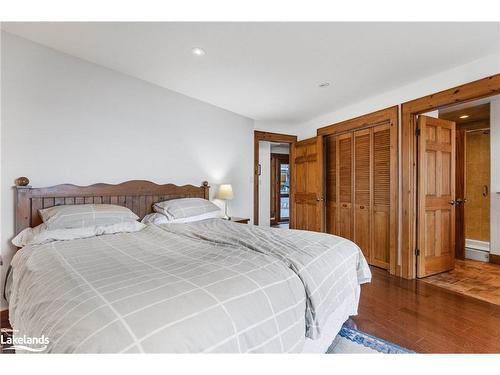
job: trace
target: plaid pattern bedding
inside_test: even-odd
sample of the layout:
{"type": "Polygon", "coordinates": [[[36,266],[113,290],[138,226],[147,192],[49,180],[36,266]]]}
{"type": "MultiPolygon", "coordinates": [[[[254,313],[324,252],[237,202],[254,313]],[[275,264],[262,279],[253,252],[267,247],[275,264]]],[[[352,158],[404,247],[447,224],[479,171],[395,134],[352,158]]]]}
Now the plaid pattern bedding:
{"type": "Polygon", "coordinates": [[[221,219],[212,219],[182,225],[174,224],[168,224],[159,226],[164,230],[217,244],[241,247],[279,260],[296,274],[302,282],[306,295],[306,336],[313,339],[318,338],[327,319],[340,303],[355,290],[357,285],[371,281],[371,273],[367,263],[360,249],[352,242],[341,237],[308,231],[294,230],[287,230],[246,225],[242,225],[221,219]]]}
{"type": "MultiPolygon", "coordinates": [[[[339,243],[332,252],[342,254],[335,258],[321,255],[319,248],[309,247],[291,257],[279,251],[262,251],[245,244],[246,239],[237,244],[232,242],[234,231],[244,233],[244,226],[213,219],[190,225],[185,224],[151,225],[139,232],[118,234],[25,247],[14,256],[9,304],[11,321],[17,335],[38,336],[43,334],[49,339],[48,352],[62,353],[205,352],[300,352],[305,340],[306,323],[310,332],[321,332],[313,327],[321,327],[322,316],[343,297],[336,284],[358,285],[360,270],[366,264],[352,243],[339,243]],[[223,240],[211,240],[205,233],[210,230],[229,231],[223,240]],[[312,272],[321,265],[330,269],[316,276],[312,272]],[[332,291],[327,295],[323,293],[325,283],[332,291]],[[300,263],[307,268],[294,269],[300,263]]],[[[289,231],[299,239],[308,240],[302,232],[289,231]]],[[[251,235],[258,245],[259,231],[244,234],[251,235]]],[[[322,249],[328,253],[328,245],[322,249]]]]}

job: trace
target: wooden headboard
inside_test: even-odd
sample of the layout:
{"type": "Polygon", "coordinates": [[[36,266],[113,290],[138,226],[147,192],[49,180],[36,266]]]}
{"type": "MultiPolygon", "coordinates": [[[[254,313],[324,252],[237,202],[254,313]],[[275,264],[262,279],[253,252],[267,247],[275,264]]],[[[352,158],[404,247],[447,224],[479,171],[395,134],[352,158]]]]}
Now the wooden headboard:
{"type": "MultiPolygon", "coordinates": [[[[189,185],[179,186],[172,184],[159,185],[150,181],[140,180],[131,180],[116,185],[100,183],[88,186],[78,186],[70,184],[65,184],[42,188],[34,188],[30,186],[24,186],[16,185],[16,202],[15,225],[16,235],[25,228],[37,226],[42,223],[38,210],[44,208],[66,204],[87,204],[92,203],[101,204],[114,204],[127,207],[142,219],[147,214],[152,212],[152,204],[159,202],[177,198],[196,197],[209,199],[209,185],[205,180],[200,187],[189,185]]],[[[26,183],[30,181],[25,178],[20,178],[15,182],[26,183]]]]}

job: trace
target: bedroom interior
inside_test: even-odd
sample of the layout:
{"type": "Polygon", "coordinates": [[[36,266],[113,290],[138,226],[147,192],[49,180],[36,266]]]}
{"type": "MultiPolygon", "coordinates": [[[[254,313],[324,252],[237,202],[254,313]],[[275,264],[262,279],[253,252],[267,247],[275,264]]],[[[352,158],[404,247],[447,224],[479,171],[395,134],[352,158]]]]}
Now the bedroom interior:
{"type": "Polygon", "coordinates": [[[415,23],[261,22],[1,22],[1,290],[1,352],[5,354],[48,353],[200,353],[456,354],[500,353],[500,23],[415,23]],[[28,337],[47,340],[30,345],[14,339],[28,337]],[[387,51],[398,48],[402,52],[387,62],[387,51]],[[434,58],[410,53],[422,47],[434,58]],[[375,41],[388,40],[383,48],[375,41]]]}

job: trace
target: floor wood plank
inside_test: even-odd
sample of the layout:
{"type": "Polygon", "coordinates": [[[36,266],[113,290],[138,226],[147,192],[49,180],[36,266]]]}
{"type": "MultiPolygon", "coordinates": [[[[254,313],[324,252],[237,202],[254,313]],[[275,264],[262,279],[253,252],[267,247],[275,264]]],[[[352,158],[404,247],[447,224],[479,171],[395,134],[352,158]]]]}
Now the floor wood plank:
{"type": "Polygon", "coordinates": [[[495,304],[500,305],[500,265],[471,260],[456,260],[455,266],[454,270],[422,279],[425,282],[438,286],[495,304]]]}
{"type": "Polygon", "coordinates": [[[500,353],[500,306],[432,285],[421,280],[406,280],[389,275],[386,271],[372,267],[373,278],[372,283],[363,285],[358,316],[353,318],[359,329],[366,332],[421,353],[500,353]]]}

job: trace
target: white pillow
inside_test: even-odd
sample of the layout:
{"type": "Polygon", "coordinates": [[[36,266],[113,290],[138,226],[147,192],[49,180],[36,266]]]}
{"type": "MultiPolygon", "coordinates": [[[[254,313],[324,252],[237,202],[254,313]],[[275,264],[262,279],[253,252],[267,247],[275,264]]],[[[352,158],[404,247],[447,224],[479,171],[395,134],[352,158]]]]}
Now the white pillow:
{"type": "Polygon", "coordinates": [[[207,213],[218,211],[221,209],[218,206],[206,199],[200,198],[182,198],[180,199],[176,199],[155,203],[153,206],[154,211],[165,215],[171,219],[178,219],[196,216],[207,213]]]}
{"type": "Polygon", "coordinates": [[[141,222],[145,224],[153,224],[160,225],[158,224],[181,223],[185,223],[194,222],[207,219],[216,218],[220,218],[223,216],[221,210],[215,211],[199,215],[183,218],[177,219],[172,219],[160,213],[152,213],[145,216],[141,222]]]}
{"type": "Polygon", "coordinates": [[[43,221],[47,226],[48,229],[54,229],[92,227],[97,225],[106,226],[129,221],[135,221],[140,218],[129,209],[122,206],[107,204],[82,204],[80,205],[61,205],[39,210],[40,215],[43,221]]]}
{"type": "Polygon", "coordinates": [[[59,229],[49,229],[45,223],[41,224],[34,228],[29,227],[20,232],[12,241],[15,246],[20,248],[29,245],[35,245],[47,243],[54,241],[63,241],[83,238],[87,238],[101,235],[110,234],[130,232],[136,232],[142,230],[146,225],[136,221],[128,221],[107,226],[94,226],[77,228],[59,229]]]}

